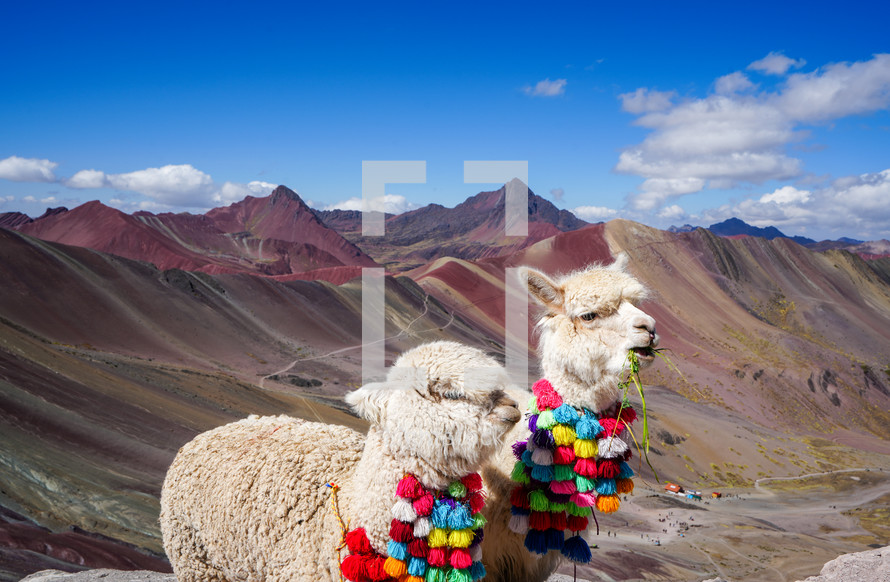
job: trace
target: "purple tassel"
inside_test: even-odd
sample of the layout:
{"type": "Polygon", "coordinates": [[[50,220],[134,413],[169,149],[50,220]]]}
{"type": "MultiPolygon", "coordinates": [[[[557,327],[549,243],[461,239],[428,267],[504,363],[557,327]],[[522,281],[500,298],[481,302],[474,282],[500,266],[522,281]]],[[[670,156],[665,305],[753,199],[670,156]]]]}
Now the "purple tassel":
{"type": "Polygon", "coordinates": [[[530,432],[533,433],[537,430],[537,425],[538,415],[531,415],[528,420],[528,427],[530,432]]]}
{"type": "Polygon", "coordinates": [[[512,450],[514,455],[518,460],[522,460],[522,454],[526,449],[527,445],[527,441],[518,441],[512,445],[512,450]]]}
{"type": "Polygon", "coordinates": [[[533,432],[532,440],[537,447],[544,448],[551,450],[555,449],[556,445],[551,431],[544,429],[540,429],[533,432]]]}

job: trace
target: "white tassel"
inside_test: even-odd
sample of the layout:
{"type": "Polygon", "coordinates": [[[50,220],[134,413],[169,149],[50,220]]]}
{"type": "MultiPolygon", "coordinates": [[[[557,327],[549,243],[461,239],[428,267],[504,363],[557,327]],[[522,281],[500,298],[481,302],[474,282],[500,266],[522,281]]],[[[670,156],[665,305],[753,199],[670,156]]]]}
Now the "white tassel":
{"type": "Polygon", "coordinates": [[[417,515],[410,500],[403,498],[399,498],[399,499],[392,508],[392,515],[401,522],[408,523],[412,523],[417,519],[417,515]]]}
{"type": "Polygon", "coordinates": [[[508,525],[509,529],[515,533],[524,535],[529,531],[529,515],[512,515],[508,525]]]}
{"type": "Polygon", "coordinates": [[[599,456],[602,458],[614,458],[619,456],[626,452],[628,448],[627,443],[623,441],[620,437],[608,437],[598,441],[599,456]]]}
{"type": "Polygon", "coordinates": [[[430,520],[426,517],[418,517],[414,524],[414,528],[413,533],[416,538],[425,538],[429,535],[431,531],[431,527],[430,520]]]}
{"type": "Polygon", "coordinates": [[[477,544],[469,549],[470,556],[473,561],[476,562],[482,561],[482,551],[481,544],[477,544]]]}
{"type": "Polygon", "coordinates": [[[553,456],[552,451],[542,448],[536,448],[532,453],[531,457],[533,462],[539,465],[545,466],[553,464],[553,456]]]}

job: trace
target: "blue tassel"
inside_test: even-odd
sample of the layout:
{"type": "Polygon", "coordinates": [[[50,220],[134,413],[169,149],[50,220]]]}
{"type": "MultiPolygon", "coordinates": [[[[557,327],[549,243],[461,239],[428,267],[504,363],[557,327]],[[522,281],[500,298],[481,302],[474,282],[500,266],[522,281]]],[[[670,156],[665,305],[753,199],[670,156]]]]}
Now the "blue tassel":
{"type": "Polygon", "coordinates": [[[547,545],[549,549],[559,550],[563,547],[564,541],[564,531],[551,528],[544,530],[547,538],[547,545]]]}
{"type": "Polygon", "coordinates": [[[547,536],[546,532],[537,530],[530,530],[526,535],[524,543],[528,551],[534,553],[543,555],[547,553],[549,549],[547,545],[547,536]]]}
{"type": "Polygon", "coordinates": [[[617,478],[624,479],[629,479],[633,477],[634,473],[628,463],[622,461],[619,466],[619,473],[617,478]]]}
{"type": "Polygon", "coordinates": [[[467,508],[463,504],[459,503],[449,512],[447,522],[447,527],[453,530],[467,529],[472,527],[474,522],[467,508]]]}
{"type": "Polygon", "coordinates": [[[434,527],[444,529],[448,529],[448,519],[451,509],[443,500],[437,500],[432,513],[430,519],[434,527]]]}
{"type": "Polygon", "coordinates": [[[388,542],[387,550],[387,554],[391,557],[398,560],[405,560],[408,554],[407,545],[406,543],[398,542],[392,540],[388,542]]]}
{"type": "Polygon", "coordinates": [[[604,429],[594,417],[590,415],[585,415],[578,420],[575,426],[576,436],[579,439],[595,439],[597,435],[601,433],[604,429]]]}
{"type": "Polygon", "coordinates": [[[527,466],[531,468],[535,465],[531,457],[532,453],[527,449],[521,453],[521,461],[527,466]]]}
{"type": "Polygon", "coordinates": [[[582,536],[574,536],[566,540],[560,552],[570,560],[576,563],[586,564],[590,562],[592,556],[590,548],[582,536]]]}
{"type": "Polygon", "coordinates": [[[553,411],[554,417],[558,423],[572,425],[570,426],[575,426],[579,418],[579,414],[575,408],[565,403],[564,403],[553,411]]]}
{"type": "Polygon", "coordinates": [[[409,575],[423,578],[427,568],[427,561],[423,558],[414,557],[412,556],[409,561],[407,571],[409,575]]]}
{"type": "Polygon", "coordinates": [[[553,480],[554,474],[554,470],[552,465],[535,465],[531,471],[531,478],[539,481],[548,483],[553,480]]]}
{"type": "Polygon", "coordinates": [[[596,490],[598,494],[603,495],[611,495],[616,493],[616,484],[614,479],[602,478],[597,480],[596,490]]]}
{"type": "Polygon", "coordinates": [[[481,561],[473,562],[470,568],[470,576],[474,581],[479,580],[485,577],[486,573],[484,566],[481,561]]]}
{"type": "Polygon", "coordinates": [[[511,506],[511,514],[514,515],[530,515],[530,509],[526,509],[514,506],[511,506]]]}

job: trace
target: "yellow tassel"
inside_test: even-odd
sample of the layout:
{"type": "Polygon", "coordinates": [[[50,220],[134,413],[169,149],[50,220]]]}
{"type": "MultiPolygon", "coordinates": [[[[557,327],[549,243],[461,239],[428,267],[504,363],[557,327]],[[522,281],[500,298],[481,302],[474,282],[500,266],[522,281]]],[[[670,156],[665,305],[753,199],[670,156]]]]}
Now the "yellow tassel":
{"type": "Polygon", "coordinates": [[[596,506],[599,511],[603,513],[611,513],[619,509],[620,501],[617,495],[601,495],[597,497],[596,506]]]}
{"type": "Polygon", "coordinates": [[[632,493],[634,489],[634,484],[632,479],[616,479],[616,493],[621,494],[632,493]]]}
{"type": "Polygon", "coordinates": [[[571,426],[560,424],[558,424],[553,427],[552,432],[556,446],[568,446],[575,442],[576,438],[575,430],[571,426]]]}
{"type": "Polygon", "coordinates": [[[579,458],[595,458],[598,453],[598,448],[595,440],[589,439],[578,439],[574,441],[574,448],[575,456],[579,458]]]}
{"type": "Polygon", "coordinates": [[[448,545],[448,534],[447,530],[440,528],[434,528],[430,533],[428,537],[428,543],[429,547],[442,547],[448,545]]]}
{"type": "Polygon", "coordinates": [[[400,582],[424,582],[424,578],[419,577],[415,576],[408,575],[401,578],[400,577],[400,582]]]}
{"type": "Polygon", "coordinates": [[[384,570],[390,577],[399,578],[407,573],[407,566],[405,562],[389,556],[384,563],[384,570]]]}
{"type": "Polygon", "coordinates": [[[455,548],[468,548],[474,539],[474,535],[471,529],[462,529],[460,530],[453,530],[448,535],[448,546],[455,548]]]}

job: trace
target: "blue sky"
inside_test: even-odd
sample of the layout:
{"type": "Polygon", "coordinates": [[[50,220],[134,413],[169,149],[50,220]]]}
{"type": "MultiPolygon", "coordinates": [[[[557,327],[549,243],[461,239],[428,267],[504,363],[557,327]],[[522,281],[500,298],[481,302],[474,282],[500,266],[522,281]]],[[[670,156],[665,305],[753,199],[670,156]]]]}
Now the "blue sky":
{"type": "Polygon", "coordinates": [[[202,211],[286,184],[318,208],[355,206],[360,193],[363,160],[426,160],[426,183],[387,186],[389,209],[397,211],[435,202],[451,206],[492,185],[463,183],[464,160],[527,160],[530,189],[592,222],[623,217],[662,228],[675,224],[708,225],[732,216],[814,238],[890,238],[890,46],[886,29],[890,8],[883,3],[748,3],[744,7],[719,3],[505,3],[273,4],[166,2],[148,3],[5,3],[0,20],[0,48],[6,57],[0,80],[0,212],[19,211],[38,217],[48,206],[75,206],[95,198],[125,211],[202,211]]]}

